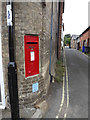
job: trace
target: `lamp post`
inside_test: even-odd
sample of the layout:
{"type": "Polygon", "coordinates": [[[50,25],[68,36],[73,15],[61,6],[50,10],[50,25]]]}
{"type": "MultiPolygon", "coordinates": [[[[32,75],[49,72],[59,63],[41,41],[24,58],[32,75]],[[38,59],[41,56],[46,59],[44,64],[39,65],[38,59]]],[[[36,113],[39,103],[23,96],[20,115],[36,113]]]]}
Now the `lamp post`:
{"type": "Polygon", "coordinates": [[[14,21],[13,17],[14,19],[13,14],[13,1],[11,0],[7,0],[7,18],[8,34],[9,50],[9,57],[8,72],[8,84],[9,94],[10,102],[11,112],[11,116],[12,120],[18,120],[19,118],[19,104],[18,95],[18,91],[17,76],[17,70],[15,61],[14,50],[14,21]]]}

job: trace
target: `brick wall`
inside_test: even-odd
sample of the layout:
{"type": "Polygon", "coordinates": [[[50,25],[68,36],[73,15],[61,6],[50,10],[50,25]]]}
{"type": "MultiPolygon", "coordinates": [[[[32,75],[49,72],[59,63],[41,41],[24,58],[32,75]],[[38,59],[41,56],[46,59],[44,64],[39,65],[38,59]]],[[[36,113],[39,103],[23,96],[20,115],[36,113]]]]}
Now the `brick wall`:
{"type": "Polygon", "coordinates": [[[90,37],[90,30],[86,31],[80,38],[80,42],[81,48],[82,48],[84,40],[86,41],[86,47],[88,44],[88,40],[90,37]]]}
{"type": "MultiPolygon", "coordinates": [[[[19,96],[19,100],[21,107],[25,105],[26,107],[30,102],[30,104],[34,104],[46,95],[47,93],[50,82],[49,73],[49,62],[50,52],[49,54],[50,48],[50,39],[51,15],[51,3],[46,3],[46,7],[45,5],[44,8],[42,3],[25,3],[21,2],[23,3],[14,3],[14,7],[15,23],[15,38],[14,36],[15,55],[17,67],[18,86],[19,96]],[[25,34],[38,34],[40,37],[40,57],[41,71],[39,75],[38,76],[26,79],[24,77],[24,57],[23,42],[23,38],[25,34]],[[32,84],[36,82],[39,82],[39,91],[35,93],[32,93],[32,84]]],[[[2,6],[2,39],[3,63],[4,73],[5,91],[5,95],[8,96],[8,84],[7,71],[8,73],[7,66],[9,61],[8,40],[8,30],[6,22],[6,3],[3,3],[2,6]]],[[[56,36],[58,25],[58,20],[57,3],[54,3],[53,10],[54,10],[53,21],[53,31],[52,50],[52,74],[55,75],[55,71],[54,71],[56,59],[56,36]]]]}
{"type": "Polygon", "coordinates": [[[58,59],[60,59],[61,53],[61,42],[62,38],[61,40],[62,30],[62,18],[63,10],[63,6],[64,2],[61,2],[60,5],[60,18],[58,19],[60,19],[59,32],[59,36],[58,49],[58,59]]]}

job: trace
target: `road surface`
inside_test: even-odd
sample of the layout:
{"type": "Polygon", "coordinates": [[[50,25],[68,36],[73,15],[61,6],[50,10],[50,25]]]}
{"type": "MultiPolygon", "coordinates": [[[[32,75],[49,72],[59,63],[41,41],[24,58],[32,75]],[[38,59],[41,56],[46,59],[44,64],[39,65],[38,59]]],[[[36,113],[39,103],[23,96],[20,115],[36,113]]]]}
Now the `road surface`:
{"type": "Polygon", "coordinates": [[[69,106],[67,110],[67,118],[88,118],[88,57],[80,52],[80,51],[73,49],[65,49],[66,55],[66,62],[68,71],[69,83],[69,106]]]}

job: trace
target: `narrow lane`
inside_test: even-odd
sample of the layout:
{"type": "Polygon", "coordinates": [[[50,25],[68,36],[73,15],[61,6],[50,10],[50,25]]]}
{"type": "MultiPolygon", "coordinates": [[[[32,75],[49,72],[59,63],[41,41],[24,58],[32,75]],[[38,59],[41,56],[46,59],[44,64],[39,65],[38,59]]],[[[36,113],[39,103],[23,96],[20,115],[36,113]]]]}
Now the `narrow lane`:
{"type": "Polygon", "coordinates": [[[69,98],[70,96],[69,106],[67,112],[67,118],[88,118],[88,57],[84,55],[80,52],[76,50],[72,49],[65,49],[66,57],[66,62],[68,71],[69,83],[69,98]]]}

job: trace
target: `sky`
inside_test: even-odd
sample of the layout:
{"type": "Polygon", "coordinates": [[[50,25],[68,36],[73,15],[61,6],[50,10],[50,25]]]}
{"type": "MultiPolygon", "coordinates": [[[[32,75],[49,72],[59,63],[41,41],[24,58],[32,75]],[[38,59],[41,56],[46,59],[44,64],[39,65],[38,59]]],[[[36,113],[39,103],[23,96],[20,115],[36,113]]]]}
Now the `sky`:
{"type": "Polygon", "coordinates": [[[64,29],[64,35],[67,34],[72,34],[70,35],[74,34],[79,35],[88,27],[88,3],[90,0],[65,0],[65,10],[63,15],[64,29]]]}

